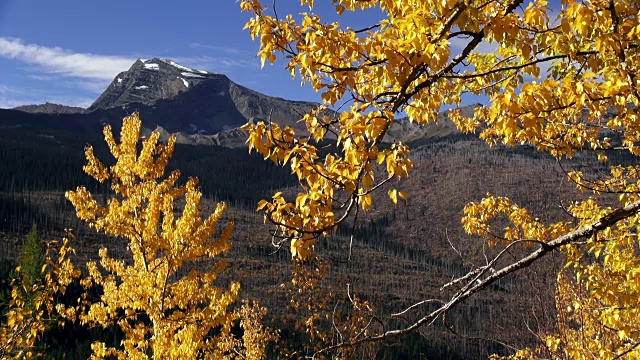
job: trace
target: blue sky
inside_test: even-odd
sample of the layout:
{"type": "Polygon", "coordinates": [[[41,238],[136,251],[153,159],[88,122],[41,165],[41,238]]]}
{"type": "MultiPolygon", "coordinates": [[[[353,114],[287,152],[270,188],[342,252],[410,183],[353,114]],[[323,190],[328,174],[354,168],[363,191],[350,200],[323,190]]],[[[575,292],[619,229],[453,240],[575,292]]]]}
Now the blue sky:
{"type": "MultiPolygon", "coordinates": [[[[301,88],[299,79],[292,79],[282,60],[260,69],[260,61],[255,55],[259,44],[251,40],[248,32],[242,30],[250,14],[241,12],[237,0],[184,0],[180,1],[120,0],[0,0],[0,100],[0,108],[11,108],[19,105],[50,102],[87,107],[93,102],[119,72],[127,70],[137,58],[168,58],[190,67],[225,74],[235,82],[266,94],[294,100],[320,101],[320,96],[307,86],[301,88]]],[[[375,24],[382,14],[378,9],[356,14],[346,12],[338,18],[329,0],[317,0],[314,11],[326,21],[338,21],[355,29],[375,24]]],[[[277,0],[278,11],[280,15],[308,10],[299,6],[299,0],[277,0]]],[[[559,7],[558,0],[551,0],[554,9],[559,7]]],[[[272,0],[263,0],[264,5],[271,6],[272,0]]],[[[484,100],[470,98],[464,103],[484,100]]]]}
{"type": "MultiPolygon", "coordinates": [[[[269,95],[298,100],[319,101],[319,96],[307,87],[301,87],[299,79],[293,80],[282,62],[260,68],[260,60],[255,56],[258,46],[242,28],[250,15],[240,12],[239,5],[235,0],[130,1],[116,0],[103,1],[85,0],[0,0],[0,108],[9,108],[24,104],[52,102],[85,107],[91,104],[107,86],[118,72],[127,70],[137,58],[170,58],[184,65],[204,70],[225,74],[238,83],[269,95]]],[[[302,9],[297,0],[279,0],[278,13],[299,13],[302,9]]],[[[374,23],[377,16],[366,14],[341,20],[354,25],[374,23]]],[[[320,14],[329,14],[329,8],[320,6],[316,11],[320,14]]]]}

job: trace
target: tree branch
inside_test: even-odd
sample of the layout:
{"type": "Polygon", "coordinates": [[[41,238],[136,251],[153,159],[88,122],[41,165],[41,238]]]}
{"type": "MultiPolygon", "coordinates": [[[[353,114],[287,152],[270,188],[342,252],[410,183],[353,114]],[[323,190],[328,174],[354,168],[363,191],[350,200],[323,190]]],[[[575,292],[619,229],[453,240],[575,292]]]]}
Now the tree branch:
{"type": "Polygon", "coordinates": [[[504,267],[481,280],[476,280],[474,285],[469,287],[463,291],[456,294],[447,302],[437,309],[425,316],[406,328],[394,330],[390,330],[375,336],[370,336],[355,341],[342,343],[322,349],[318,353],[327,352],[339,348],[347,346],[351,347],[362,343],[378,341],[396,337],[407,334],[419,328],[426,323],[431,322],[447,312],[456,305],[462,302],[477,292],[486,288],[498,280],[510,274],[527,267],[543,257],[550,252],[566,245],[571,244],[591,236],[595,233],[611,227],[617,223],[634,215],[640,212],[640,200],[628,205],[617,209],[607,215],[587,226],[575,230],[546,243],[535,251],[517,261],[510,264],[504,267]]]}

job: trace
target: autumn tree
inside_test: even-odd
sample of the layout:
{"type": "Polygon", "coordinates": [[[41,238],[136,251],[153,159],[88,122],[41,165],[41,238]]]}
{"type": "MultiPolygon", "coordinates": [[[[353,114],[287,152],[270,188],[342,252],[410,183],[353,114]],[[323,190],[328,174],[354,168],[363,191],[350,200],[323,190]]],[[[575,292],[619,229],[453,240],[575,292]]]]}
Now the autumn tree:
{"type": "Polygon", "coordinates": [[[104,204],[95,199],[84,186],[65,194],[76,209],[77,216],[99,232],[124,240],[129,257],[114,254],[107,248],[99,249],[99,262],[87,262],[88,275],[80,281],[85,288],[96,287],[102,291],[96,300],[84,294],[80,306],[60,310],[69,319],[78,318],[84,324],[101,327],[118,326],[125,336],[121,347],[113,348],[99,342],[92,344],[94,358],[110,357],[140,359],[230,358],[243,357],[258,359],[264,356],[265,343],[274,338],[261,325],[262,308],[247,304],[234,311],[230,307],[238,299],[239,283],[231,282],[227,290],[214,285],[227,263],[218,257],[229,250],[233,221],[221,225],[225,204],[220,202],[211,215],[203,219],[200,210],[201,194],[197,187],[197,179],[191,177],[182,185],[178,185],[180,173],[177,169],[165,176],[166,167],[174,149],[175,137],[170,137],[168,143],[158,144],[160,133],[154,132],[139,145],[141,124],[138,113],[123,119],[119,143],[114,138],[111,126],[104,127],[105,140],[116,162],[107,166],[95,156],[92,148],[87,146],[85,172],[102,183],[109,183],[113,194],[104,204]],[[241,323],[245,334],[244,341],[233,338],[230,329],[242,313],[241,323]]]}
{"type": "MultiPolygon", "coordinates": [[[[37,318],[44,316],[44,313],[40,314],[38,312],[40,305],[38,302],[42,301],[43,292],[45,291],[45,273],[43,267],[46,265],[45,260],[45,249],[36,225],[34,223],[24,242],[17,269],[13,274],[11,293],[11,301],[14,307],[13,311],[16,315],[16,308],[20,306],[20,310],[26,314],[28,318],[33,317],[35,322],[38,322],[37,318]]],[[[13,349],[13,354],[18,354],[22,352],[37,354],[41,351],[35,341],[45,327],[43,326],[30,338],[25,334],[22,335],[23,339],[23,343],[28,345],[17,346],[20,351],[13,349]]],[[[13,328],[13,331],[20,333],[19,328],[13,328]]],[[[31,326],[37,329],[39,326],[31,326]]]]}
{"type": "Polygon", "coordinates": [[[295,359],[314,357],[318,359],[330,358],[335,359],[344,359],[371,358],[375,357],[378,344],[373,343],[366,346],[341,348],[329,357],[317,355],[318,351],[326,347],[340,343],[346,339],[355,339],[369,335],[379,328],[381,324],[371,319],[375,317],[375,310],[369,302],[359,297],[359,289],[350,288],[345,295],[339,287],[345,283],[325,275],[330,268],[329,263],[319,256],[304,263],[298,262],[293,265],[290,283],[281,285],[286,292],[289,301],[285,308],[286,314],[280,319],[284,324],[286,328],[294,329],[292,336],[282,338],[278,345],[278,355],[291,359],[295,359]]]}
{"type": "Polygon", "coordinates": [[[0,325],[0,359],[22,359],[41,358],[43,348],[38,343],[45,331],[50,328],[57,325],[59,319],[56,309],[57,297],[65,294],[67,287],[80,275],[68,256],[73,250],[68,244],[68,240],[64,239],[61,246],[55,246],[53,241],[44,249],[34,225],[29,235],[22,254],[20,264],[16,270],[16,277],[11,281],[12,289],[5,322],[0,325]]]}
{"type": "MultiPolygon", "coordinates": [[[[302,119],[306,125],[305,133],[297,133],[291,127],[278,125],[278,119],[246,125],[249,146],[277,164],[290,167],[299,180],[301,189],[295,199],[287,199],[280,192],[258,204],[283,240],[290,242],[293,256],[303,261],[313,254],[315,239],[331,232],[352,215],[372,209],[372,192],[395,179],[408,178],[412,168],[409,146],[398,142],[385,149],[381,143],[400,113],[419,125],[436,121],[439,110],[451,108],[449,119],[462,131],[477,134],[491,146],[527,144],[560,160],[592,152],[610,171],[590,175],[579,171],[568,172],[567,177],[590,196],[584,201],[575,201],[567,210],[574,220],[547,224],[508,198],[490,195],[465,207],[464,229],[502,247],[497,256],[445,286],[457,289],[452,296],[441,300],[443,305],[406,327],[385,331],[352,341],[347,339],[337,347],[403,335],[446,315],[453,307],[505,276],[528,266],[556,250],[566,255],[566,267],[558,284],[557,303],[571,307],[555,333],[541,334],[545,343],[539,350],[524,350],[516,356],[533,357],[545,352],[572,358],[602,358],[637,357],[640,353],[640,330],[637,305],[639,264],[637,226],[640,208],[639,169],[635,156],[640,155],[640,122],[637,115],[639,70],[640,5],[634,1],[594,0],[587,1],[567,0],[551,4],[544,0],[446,0],[442,1],[374,0],[331,0],[337,18],[347,12],[372,14],[378,8],[380,20],[358,29],[336,22],[326,22],[316,13],[314,0],[301,0],[302,15],[278,14],[276,2],[267,7],[258,0],[241,0],[241,8],[252,15],[246,26],[253,38],[259,39],[262,64],[283,58],[289,71],[320,93],[324,104],[302,119]],[[464,118],[457,109],[467,94],[486,97],[486,105],[477,108],[473,116],[464,118]],[[505,264],[504,255],[521,246],[527,254],[505,264]],[[326,141],[336,146],[334,151],[319,150],[326,141]],[[607,201],[606,194],[617,194],[616,204],[607,201]],[[323,110],[329,107],[340,110],[333,116],[323,110]],[[600,336],[600,329],[607,329],[606,335],[600,336]]],[[[393,202],[408,195],[393,188],[387,192],[393,202]]]]}

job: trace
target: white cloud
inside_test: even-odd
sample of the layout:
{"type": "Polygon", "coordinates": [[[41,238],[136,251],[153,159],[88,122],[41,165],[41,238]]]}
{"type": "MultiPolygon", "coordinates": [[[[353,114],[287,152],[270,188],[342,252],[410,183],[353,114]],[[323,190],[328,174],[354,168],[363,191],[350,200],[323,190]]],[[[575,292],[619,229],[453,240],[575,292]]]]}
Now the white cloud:
{"type": "Polygon", "coordinates": [[[44,72],[89,79],[112,80],[119,72],[127,70],[133,63],[136,59],[117,56],[109,56],[86,53],[75,53],[71,51],[57,47],[48,47],[32,44],[26,44],[19,39],[12,38],[0,37],[0,57],[19,60],[32,65],[44,72]]]}
{"type": "Polygon", "coordinates": [[[0,95],[15,94],[19,94],[23,92],[11,86],[0,84],[0,95]]]}
{"type": "MultiPolygon", "coordinates": [[[[25,71],[24,77],[37,82],[56,84],[54,89],[47,85],[39,91],[35,87],[27,91],[21,88],[11,88],[0,83],[0,108],[9,108],[21,105],[48,102],[58,103],[66,105],[88,107],[94,100],[89,93],[100,94],[118,74],[130,68],[136,59],[123,56],[105,55],[75,52],[68,49],[26,43],[20,39],[0,36],[0,58],[13,59],[27,65],[20,68],[25,71]],[[69,96],[60,95],[60,86],[64,87],[69,96]]],[[[260,72],[259,62],[253,54],[235,48],[193,43],[190,47],[216,51],[214,56],[172,57],[176,62],[197,69],[226,74],[251,74],[250,77],[259,76],[260,72]]]]}
{"type": "Polygon", "coordinates": [[[95,94],[100,94],[106,90],[112,80],[96,80],[92,81],[76,80],[78,81],[73,81],[65,83],[65,85],[71,88],[80,88],[95,94]]]}
{"type": "Polygon", "coordinates": [[[7,98],[0,94],[0,109],[10,109],[19,106],[23,105],[27,105],[28,104],[23,101],[18,100],[11,98],[7,98]]]}
{"type": "Polygon", "coordinates": [[[41,81],[50,81],[58,79],[59,77],[55,75],[51,75],[33,74],[28,74],[27,76],[29,79],[41,81]]]}

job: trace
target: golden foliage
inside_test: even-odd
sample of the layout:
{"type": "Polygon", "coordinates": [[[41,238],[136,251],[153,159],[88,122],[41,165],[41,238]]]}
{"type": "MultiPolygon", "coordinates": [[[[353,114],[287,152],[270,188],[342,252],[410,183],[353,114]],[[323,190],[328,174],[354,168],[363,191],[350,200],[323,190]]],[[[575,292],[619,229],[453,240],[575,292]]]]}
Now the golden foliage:
{"type": "MultiPolygon", "coordinates": [[[[553,9],[546,0],[521,1],[449,0],[438,1],[374,0],[332,0],[337,15],[374,9],[381,9],[380,21],[360,30],[335,22],[324,22],[314,11],[314,0],[300,0],[307,12],[279,17],[257,0],[241,0],[241,8],[252,15],[246,26],[253,38],[259,38],[261,62],[274,62],[278,55],[286,59],[288,70],[321,93],[324,105],[302,118],[310,135],[305,136],[271,122],[246,125],[249,146],[278,164],[290,166],[302,188],[294,201],[288,201],[279,193],[258,205],[277,226],[282,237],[291,239],[292,254],[303,261],[312,255],[314,238],[333,229],[358,207],[368,211],[372,206],[371,191],[391,179],[409,177],[412,166],[407,145],[397,143],[382,151],[381,140],[394,124],[396,114],[404,112],[410,121],[422,124],[437,121],[437,113],[444,107],[461,105],[464,94],[484,95],[490,99],[488,105],[477,107],[472,118],[465,118],[455,109],[449,112],[449,119],[462,131],[476,133],[489,144],[530,145],[559,159],[573,157],[576,152],[591,151],[605,164],[615,151],[631,156],[640,156],[640,123],[637,112],[640,101],[640,5],[637,1],[562,0],[559,9],[553,9]],[[374,168],[381,165],[387,176],[376,180],[374,168]],[[330,117],[325,109],[334,105],[343,111],[330,117]],[[320,143],[335,146],[320,156],[320,143]]],[[[579,236],[562,250],[566,255],[568,272],[558,282],[558,301],[580,311],[567,311],[570,322],[560,323],[557,334],[546,334],[551,351],[569,358],[640,357],[637,303],[640,270],[637,232],[638,216],[634,210],[625,219],[598,231],[585,240],[579,236]]],[[[611,163],[610,172],[593,179],[576,170],[568,175],[581,189],[593,192],[590,199],[572,204],[569,210],[576,220],[546,225],[508,199],[491,196],[466,206],[463,224],[468,233],[486,236],[488,242],[523,243],[543,248],[548,241],[579,230],[616,211],[604,205],[603,193],[616,193],[621,208],[640,201],[638,184],[640,168],[633,160],[623,165],[611,163]],[[510,223],[505,229],[496,229],[489,223],[500,216],[510,223]]],[[[394,202],[407,195],[391,190],[388,194],[394,202]]],[[[536,351],[526,350],[516,356],[532,356],[536,351]]]]}
{"type": "MultiPolygon", "coordinates": [[[[113,257],[106,248],[99,249],[99,262],[87,262],[88,276],[81,280],[85,288],[98,285],[102,290],[99,300],[91,303],[85,295],[76,313],[83,324],[106,327],[116,324],[125,333],[121,348],[110,348],[99,342],[92,344],[93,358],[116,357],[122,359],[181,359],[202,357],[216,359],[237,357],[243,344],[231,338],[230,329],[232,323],[240,314],[232,313],[229,308],[238,298],[239,284],[232,281],[227,291],[213,284],[226,266],[225,262],[215,258],[229,250],[233,221],[219,226],[226,205],[220,202],[213,213],[205,219],[201,216],[199,208],[202,195],[196,187],[197,179],[191,178],[182,186],[177,185],[180,172],[176,170],[164,178],[165,169],[174,149],[175,138],[171,137],[167,144],[157,145],[160,133],[154,132],[143,142],[138,153],[141,123],[138,113],[123,119],[119,145],[115,140],[110,125],[104,128],[105,138],[116,164],[107,166],[95,157],[91,146],[86,149],[87,164],[84,171],[101,182],[109,182],[115,195],[102,205],[83,187],[67,192],[66,196],[74,206],[78,217],[97,230],[108,235],[124,239],[131,259],[113,257]],[[180,216],[176,218],[176,201],[185,199],[180,216]]],[[[249,358],[258,359],[264,356],[264,348],[255,344],[257,338],[270,339],[255,317],[248,317],[251,327],[245,352],[249,358]]],[[[76,311],[65,313],[74,319],[76,311]]]]}
{"type": "Polygon", "coordinates": [[[6,315],[6,322],[0,325],[0,359],[29,359],[42,357],[40,350],[37,346],[37,342],[46,329],[55,324],[56,320],[56,309],[55,301],[57,295],[64,294],[68,285],[76,278],[80,277],[80,272],[73,265],[67,255],[74,250],[68,246],[68,240],[64,239],[63,244],[56,249],[57,256],[53,256],[53,241],[47,247],[45,255],[46,263],[41,270],[43,277],[41,281],[26,281],[18,266],[17,271],[18,277],[12,280],[12,288],[11,297],[6,315]]]}
{"type": "MultiPolygon", "coordinates": [[[[292,280],[290,284],[282,285],[286,290],[290,301],[286,308],[288,315],[284,317],[284,321],[297,332],[304,334],[306,339],[300,347],[300,341],[296,342],[296,348],[290,348],[285,345],[281,347],[280,352],[288,358],[300,358],[312,356],[317,359],[337,359],[374,358],[376,353],[376,344],[370,344],[366,346],[341,348],[334,352],[322,353],[326,348],[347,341],[356,341],[370,335],[380,329],[380,324],[370,303],[357,297],[347,283],[347,294],[341,294],[339,286],[327,274],[330,265],[316,256],[304,263],[296,262],[292,270],[292,280]]],[[[346,285],[341,282],[342,287],[346,285]]]]}
{"type": "MultiPolygon", "coordinates": [[[[628,291],[631,289],[612,289],[609,285],[602,291],[596,290],[594,295],[585,285],[595,285],[593,280],[588,282],[581,279],[576,279],[570,274],[561,274],[558,279],[558,288],[556,297],[558,313],[558,334],[550,334],[545,337],[545,350],[551,357],[559,359],[603,359],[634,358],[638,357],[637,344],[631,340],[638,336],[639,322],[638,309],[635,304],[630,306],[629,296],[637,298],[637,291],[628,291]],[[577,328],[574,324],[581,324],[577,328]],[[602,297],[605,292],[608,296],[602,297]],[[622,297],[627,299],[619,301],[622,297]]],[[[620,276],[618,272],[612,276],[620,276]]],[[[601,268],[597,272],[605,270],[601,268]]],[[[602,284],[601,280],[598,285],[602,284]]]]}

